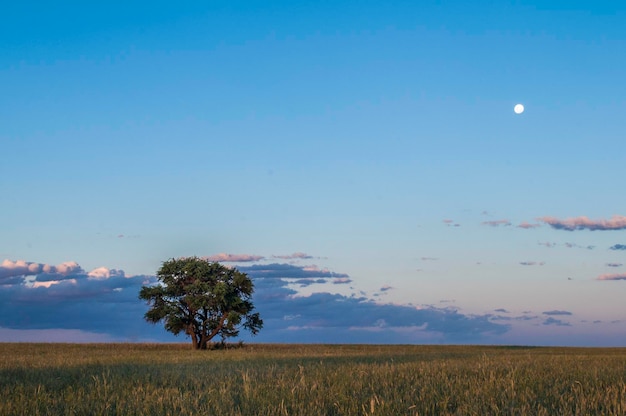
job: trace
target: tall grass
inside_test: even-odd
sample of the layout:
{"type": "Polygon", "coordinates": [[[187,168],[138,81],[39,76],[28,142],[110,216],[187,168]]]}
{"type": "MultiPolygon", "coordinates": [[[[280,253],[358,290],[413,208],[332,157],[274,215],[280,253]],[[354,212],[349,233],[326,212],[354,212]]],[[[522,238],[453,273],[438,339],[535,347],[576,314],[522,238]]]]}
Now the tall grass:
{"type": "Polygon", "coordinates": [[[240,349],[208,351],[192,351],[187,345],[163,344],[0,344],[0,415],[373,415],[626,415],[626,349],[526,348],[454,346],[275,345],[248,345],[240,349]]]}

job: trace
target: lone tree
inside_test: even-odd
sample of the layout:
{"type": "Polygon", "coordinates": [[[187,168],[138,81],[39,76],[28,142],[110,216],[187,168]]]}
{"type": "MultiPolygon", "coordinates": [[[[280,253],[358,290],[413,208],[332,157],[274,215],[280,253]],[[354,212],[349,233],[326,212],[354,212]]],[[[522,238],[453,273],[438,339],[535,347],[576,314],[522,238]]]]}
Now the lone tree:
{"type": "Polygon", "coordinates": [[[206,349],[210,340],[219,335],[223,339],[238,336],[240,325],[254,335],[262,328],[263,322],[257,313],[252,313],[254,307],[251,298],[254,288],[252,281],[247,275],[234,268],[225,267],[221,264],[195,257],[166,260],[157,272],[157,277],[160,283],[153,286],[143,286],[139,294],[139,298],[147,301],[150,307],[144,318],[153,324],[164,320],[165,329],[177,335],[182,332],[190,336],[195,349],[206,349]]]}

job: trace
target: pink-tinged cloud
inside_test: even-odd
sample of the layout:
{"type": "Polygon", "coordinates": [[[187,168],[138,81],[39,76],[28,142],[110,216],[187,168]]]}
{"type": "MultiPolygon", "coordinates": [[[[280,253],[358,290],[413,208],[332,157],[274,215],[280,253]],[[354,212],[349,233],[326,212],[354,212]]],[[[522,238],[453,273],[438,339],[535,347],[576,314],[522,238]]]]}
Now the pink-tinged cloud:
{"type": "Polygon", "coordinates": [[[104,267],[100,267],[91,271],[87,274],[89,278],[96,279],[107,279],[111,277],[125,277],[125,273],[121,270],[111,269],[104,267]]]}
{"type": "Polygon", "coordinates": [[[55,266],[46,264],[32,262],[28,262],[21,260],[13,261],[6,259],[0,264],[0,278],[5,278],[19,276],[30,276],[43,273],[50,274],[68,275],[74,273],[79,273],[84,272],[82,268],[77,263],[72,261],[61,263],[55,266]]]}
{"type": "Polygon", "coordinates": [[[482,222],[482,225],[487,225],[492,227],[507,226],[511,226],[511,222],[510,221],[505,219],[500,219],[502,220],[494,220],[486,221],[482,222]]]}
{"type": "Polygon", "coordinates": [[[546,217],[538,218],[537,220],[547,224],[556,229],[569,231],[580,230],[589,230],[593,231],[598,230],[621,230],[626,229],[626,216],[614,215],[611,219],[607,220],[603,219],[597,220],[592,220],[585,216],[576,217],[574,218],[560,219],[553,217],[546,217]]]}
{"type": "Polygon", "coordinates": [[[626,273],[622,273],[618,274],[604,274],[597,277],[596,280],[616,281],[617,280],[626,280],[626,273]]]}
{"type": "Polygon", "coordinates": [[[541,224],[536,223],[532,224],[527,222],[522,222],[516,227],[526,229],[531,229],[541,227],[541,224]]]}
{"type": "Polygon", "coordinates": [[[37,281],[33,282],[31,288],[35,289],[36,288],[42,287],[48,289],[52,286],[54,285],[63,284],[69,284],[76,285],[78,281],[76,280],[78,279],[69,279],[67,280],[63,280],[41,281],[43,282],[37,281]]]}
{"type": "Polygon", "coordinates": [[[309,272],[315,272],[328,273],[332,275],[333,271],[332,273],[328,268],[321,268],[314,264],[310,264],[312,265],[306,265],[301,267],[302,270],[309,272]]]}
{"type": "Polygon", "coordinates": [[[235,254],[223,253],[219,253],[214,255],[203,257],[207,260],[213,262],[250,262],[259,261],[265,258],[262,256],[246,254],[235,254]]]}
{"type": "Polygon", "coordinates": [[[281,259],[310,259],[314,257],[312,256],[302,252],[296,252],[290,255],[273,255],[272,258],[281,259]]]}

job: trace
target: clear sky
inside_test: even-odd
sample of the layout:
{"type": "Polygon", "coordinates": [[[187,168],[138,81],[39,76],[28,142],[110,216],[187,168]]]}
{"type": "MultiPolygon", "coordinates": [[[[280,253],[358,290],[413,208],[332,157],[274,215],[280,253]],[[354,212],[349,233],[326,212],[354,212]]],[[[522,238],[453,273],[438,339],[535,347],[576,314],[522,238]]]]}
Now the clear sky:
{"type": "Polygon", "coordinates": [[[136,298],[141,285],[152,282],[161,262],[173,257],[197,255],[236,266],[256,280],[256,307],[266,322],[257,342],[463,343],[556,345],[626,345],[626,170],[626,4],[620,1],[249,1],[213,1],[184,4],[161,1],[60,2],[10,2],[0,14],[0,340],[133,341],[177,339],[141,319],[148,307],[136,298]],[[526,107],[521,115],[512,110],[519,102],[526,107]]]}

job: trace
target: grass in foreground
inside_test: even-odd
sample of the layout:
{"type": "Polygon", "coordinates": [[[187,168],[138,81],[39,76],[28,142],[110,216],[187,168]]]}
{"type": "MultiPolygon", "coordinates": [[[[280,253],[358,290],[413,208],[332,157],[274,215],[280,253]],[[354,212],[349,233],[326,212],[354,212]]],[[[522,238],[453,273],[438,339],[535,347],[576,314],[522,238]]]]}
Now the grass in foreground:
{"type": "Polygon", "coordinates": [[[208,351],[192,351],[188,345],[165,344],[0,344],[0,415],[423,415],[626,415],[626,349],[540,348],[461,346],[296,345],[248,345],[240,349],[208,351]]]}

